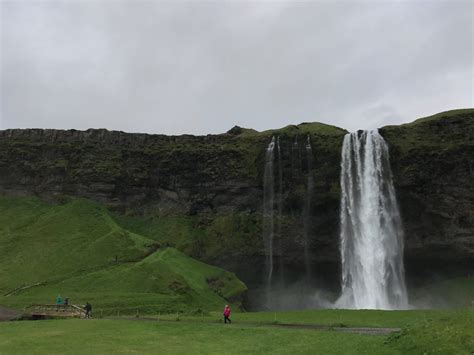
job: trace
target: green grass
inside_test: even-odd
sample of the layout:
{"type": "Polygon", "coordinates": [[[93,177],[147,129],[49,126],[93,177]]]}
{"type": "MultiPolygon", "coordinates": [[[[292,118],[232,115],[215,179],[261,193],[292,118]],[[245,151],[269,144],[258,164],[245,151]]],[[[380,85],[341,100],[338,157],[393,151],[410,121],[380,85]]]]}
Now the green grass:
{"type": "Polygon", "coordinates": [[[428,313],[422,318],[405,325],[400,333],[390,335],[386,341],[389,346],[405,354],[415,354],[419,353],[430,354],[472,354],[474,351],[474,337],[473,333],[474,325],[474,313],[473,308],[455,312],[447,312],[442,316],[428,313]]]}
{"type": "Polygon", "coordinates": [[[310,330],[279,329],[268,327],[254,327],[234,325],[228,326],[221,324],[189,324],[162,322],[150,322],[114,320],[95,320],[89,321],[72,320],[68,321],[44,321],[32,323],[20,322],[0,325],[0,354],[17,354],[33,352],[37,354],[66,353],[70,354],[97,353],[129,353],[204,354],[241,354],[245,353],[258,354],[290,354],[299,353],[346,354],[363,353],[396,354],[396,352],[383,345],[384,338],[376,336],[362,336],[355,334],[343,334],[332,332],[317,332],[310,330]]]}
{"type": "MultiPolygon", "coordinates": [[[[345,310],[327,309],[296,311],[262,312],[254,312],[234,313],[233,317],[239,322],[270,324],[276,322],[282,324],[314,324],[326,326],[367,327],[404,327],[416,320],[424,321],[429,319],[434,320],[439,320],[456,316],[470,315],[474,317],[474,309],[470,308],[456,310],[418,310],[396,311],[368,310],[345,310]]],[[[204,317],[207,321],[212,321],[220,318],[220,312],[215,312],[204,317]]],[[[186,316],[181,316],[181,319],[189,321],[202,321],[203,317],[186,316]]],[[[173,316],[163,316],[163,319],[173,319],[173,316]]]]}
{"type": "Polygon", "coordinates": [[[334,126],[318,122],[305,122],[298,125],[289,125],[279,129],[272,129],[259,132],[251,130],[243,132],[240,136],[243,137],[260,136],[283,135],[293,135],[298,134],[307,135],[338,136],[343,135],[347,133],[347,131],[341,128],[334,126]]]}
{"type": "Polygon", "coordinates": [[[125,216],[114,213],[113,217],[117,224],[130,231],[147,237],[162,244],[174,247],[188,255],[205,260],[212,260],[218,257],[223,253],[229,253],[236,251],[244,255],[251,255],[261,248],[261,231],[260,218],[254,214],[244,213],[233,213],[214,216],[212,219],[204,216],[125,216]]]}
{"type": "Polygon", "coordinates": [[[455,157],[459,155],[468,154],[472,151],[472,141],[471,137],[473,132],[474,109],[463,109],[443,112],[435,115],[418,119],[413,122],[397,126],[391,125],[381,128],[380,131],[389,144],[391,149],[397,154],[405,154],[411,151],[420,151],[426,154],[433,154],[433,159],[444,153],[449,152],[455,157]]]}
{"type": "Polygon", "coordinates": [[[425,117],[419,118],[412,122],[401,126],[413,126],[422,123],[427,123],[427,122],[439,120],[441,118],[448,118],[455,117],[460,115],[469,114],[474,114],[474,109],[472,108],[468,108],[464,109],[459,109],[446,111],[438,113],[437,114],[425,117]]]}
{"type": "Polygon", "coordinates": [[[98,204],[85,200],[74,199],[63,205],[50,205],[33,198],[13,198],[1,197],[0,203],[0,273],[2,280],[0,287],[2,293],[22,285],[27,285],[45,281],[51,279],[60,279],[82,270],[87,270],[107,265],[117,256],[120,260],[130,260],[139,259],[149,251],[149,247],[153,241],[122,229],[114,223],[105,209],[98,204]]]}
{"type": "Polygon", "coordinates": [[[16,322],[0,323],[0,354],[34,353],[38,354],[121,353],[125,352],[187,354],[201,353],[212,354],[217,353],[238,354],[242,353],[267,354],[319,353],[324,354],[471,354],[474,349],[474,340],[472,334],[474,315],[473,308],[460,311],[353,311],[334,310],[301,312],[277,312],[276,316],[280,323],[293,323],[302,322],[306,324],[330,325],[335,319],[340,319],[348,326],[362,326],[401,327],[402,331],[388,335],[373,335],[338,332],[334,330],[320,330],[278,327],[273,325],[275,313],[232,313],[233,325],[225,325],[218,321],[219,316],[183,318],[176,322],[176,316],[168,321],[148,320],[101,319],[91,320],[54,320],[31,322],[16,322]]]}
{"type": "Polygon", "coordinates": [[[1,197],[0,202],[0,290],[0,304],[21,308],[32,303],[52,303],[58,293],[69,298],[71,303],[82,304],[88,301],[93,303],[95,310],[100,309],[107,315],[119,309],[124,313],[174,311],[218,310],[226,302],[238,303],[240,294],[246,290],[245,285],[233,274],[195,260],[172,248],[158,247],[155,240],[130,231],[117,224],[104,207],[90,201],[79,199],[72,199],[63,204],[51,205],[34,198],[9,198],[1,197]],[[35,286],[11,293],[15,288],[35,286]]]}

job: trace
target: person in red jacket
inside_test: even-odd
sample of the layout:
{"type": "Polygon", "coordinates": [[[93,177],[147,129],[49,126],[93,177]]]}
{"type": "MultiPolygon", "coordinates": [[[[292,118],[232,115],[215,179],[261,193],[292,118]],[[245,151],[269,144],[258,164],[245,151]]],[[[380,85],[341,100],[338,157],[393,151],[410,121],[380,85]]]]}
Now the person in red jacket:
{"type": "Polygon", "coordinates": [[[224,322],[227,323],[227,320],[230,324],[231,322],[230,318],[231,310],[230,308],[227,304],[224,309],[223,315],[224,317],[224,322]]]}

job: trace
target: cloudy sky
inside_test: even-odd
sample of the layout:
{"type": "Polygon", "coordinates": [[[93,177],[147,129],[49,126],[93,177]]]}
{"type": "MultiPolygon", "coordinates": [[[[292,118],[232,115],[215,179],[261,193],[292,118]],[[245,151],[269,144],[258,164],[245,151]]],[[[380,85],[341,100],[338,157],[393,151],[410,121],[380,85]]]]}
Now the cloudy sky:
{"type": "Polygon", "coordinates": [[[366,129],[404,122],[449,109],[473,107],[473,23],[474,1],[263,1],[83,1],[17,1],[1,1],[1,128],[104,128],[128,131],[173,134],[189,133],[194,134],[221,133],[236,125],[262,130],[311,121],[319,121],[343,127],[349,130],[366,129]]]}

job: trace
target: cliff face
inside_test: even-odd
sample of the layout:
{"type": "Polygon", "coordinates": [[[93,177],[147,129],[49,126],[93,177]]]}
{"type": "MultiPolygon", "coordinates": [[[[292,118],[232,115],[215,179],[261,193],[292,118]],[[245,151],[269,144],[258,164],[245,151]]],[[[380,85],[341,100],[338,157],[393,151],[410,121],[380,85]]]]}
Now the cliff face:
{"type": "MultiPolygon", "coordinates": [[[[68,196],[86,197],[103,203],[118,215],[138,219],[154,218],[161,220],[182,216],[190,223],[190,236],[184,245],[176,245],[191,255],[236,272],[245,282],[257,282],[264,259],[261,222],[265,150],[273,135],[280,137],[282,182],[282,217],[275,223],[282,231],[276,235],[275,258],[290,272],[299,272],[303,266],[303,217],[308,173],[313,175],[314,187],[311,198],[309,230],[312,264],[331,281],[339,280],[338,224],[340,151],[345,130],[316,123],[310,123],[260,133],[235,127],[226,134],[202,136],[169,136],[125,133],[102,130],[75,131],[45,130],[0,130],[0,193],[6,195],[35,195],[47,200],[58,201],[68,196]],[[312,148],[312,170],[308,172],[306,143],[309,136],[312,148]]],[[[408,125],[382,128],[381,132],[390,146],[392,168],[406,228],[406,258],[408,263],[419,258],[473,261],[474,209],[474,130],[474,110],[464,110],[426,119],[408,125]]],[[[277,166],[275,162],[276,194],[279,188],[277,166]]],[[[169,241],[173,241],[173,230],[166,230],[169,241]]]]}
{"type": "Polygon", "coordinates": [[[440,270],[467,266],[469,272],[473,272],[474,246],[474,110],[457,110],[418,120],[410,124],[384,127],[380,131],[390,146],[391,162],[397,193],[405,226],[405,258],[413,269],[423,266],[440,270]]]}

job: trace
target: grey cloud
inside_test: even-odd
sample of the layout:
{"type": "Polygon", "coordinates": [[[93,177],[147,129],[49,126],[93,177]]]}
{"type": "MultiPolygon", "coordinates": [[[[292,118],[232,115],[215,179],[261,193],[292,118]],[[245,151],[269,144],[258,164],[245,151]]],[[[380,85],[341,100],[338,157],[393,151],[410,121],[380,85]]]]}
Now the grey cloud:
{"type": "Polygon", "coordinates": [[[3,1],[2,6],[1,63],[1,116],[4,128],[17,127],[87,128],[100,127],[129,131],[174,134],[188,133],[201,134],[223,132],[236,124],[261,130],[309,121],[322,121],[352,130],[399,123],[447,109],[473,106],[473,5],[472,1],[286,2],[253,2],[63,1],[3,1]]]}

